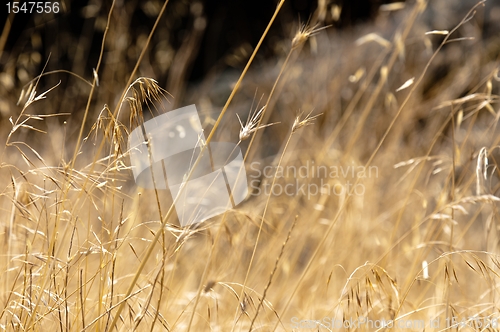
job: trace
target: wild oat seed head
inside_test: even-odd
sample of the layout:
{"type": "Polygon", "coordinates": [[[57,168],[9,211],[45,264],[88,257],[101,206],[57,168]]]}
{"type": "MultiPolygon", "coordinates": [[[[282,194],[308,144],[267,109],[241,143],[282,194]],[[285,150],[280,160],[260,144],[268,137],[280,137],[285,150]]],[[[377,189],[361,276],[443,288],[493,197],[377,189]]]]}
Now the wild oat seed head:
{"type": "Polygon", "coordinates": [[[263,106],[259,111],[255,110],[254,114],[250,114],[245,125],[244,126],[238,114],[235,115],[238,117],[241,129],[240,127],[239,139],[242,141],[248,139],[252,133],[260,129],[273,125],[278,123],[273,123],[265,125],[258,125],[266,106],[263,106]]]}
{"type": "Polygon", "coordinates": [[[156,80],[146,77],[139,77],[128,87],[126,95],[130,95],[123,100],[128,102],[131,111],[129,117],[130,124],[131,128],[133,123],[138,124],[142,121],[142,109],[144,104],[150,104],[164,100],[168,100],[168,96],[173,97],[165,89],[161,88],[156,80]]]}
{"type": "Polygon", "coordinates": [[[300,120],[301,116],[302,118],[303,113],[301,110],[296,117],[294,123],[292,127],[292,132],[296,132],[297,130],[301,128],[309,125],[314,124],[314,120],[323,114],[321,113],[311,117],[310,114],[311,116],[312,111],[308,114],[306,115],[304,119],[300,120]]]}
{"type": "Polygon", "coordinates": [[[304,24],[299,29],[295,35],[292,41],[292,49],[296,48],[300,46],[307,41],[307,39],[314,35],[320,31],[327,28],[329,26],[318,28],[317,29],[317,24],[311,27],[306,24],[304,24]]]}

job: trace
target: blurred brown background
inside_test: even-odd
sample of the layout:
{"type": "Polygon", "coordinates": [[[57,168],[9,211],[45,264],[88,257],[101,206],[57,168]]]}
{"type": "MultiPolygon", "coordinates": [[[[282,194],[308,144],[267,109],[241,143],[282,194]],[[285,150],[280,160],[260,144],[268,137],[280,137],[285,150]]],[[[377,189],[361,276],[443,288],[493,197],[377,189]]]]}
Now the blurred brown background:
{"type": "MultiPolygon", "coordinates": [[[[238,66],[245,63],[246,58],[240,63],[231,59],[231,55],[245,55],[238,53],[251,51],[258,41],[276,7],[277,1],[261,0],[257,1],[173,0],[168,5],[147,56],[156,78],[166,85],[176,51],[198,30],[195,46],[189,55],[190,62],[185,74],[188,81],[200,80],[215,66],[238,66]]],[[[0,59],[0,71],[11,70],[15,62],[18,73],[13,77],[22,81],[39,73],[50,54],[47,70],[58,69],[74,70],[80,75],[89,77],[97,63],[104,29],[111,1],[70,1],[64,0],[60,2],[61,12],[57,14],[35,14],[19,13],[8,18],[13,22],[0,59]],[[33,54],[29,59],[19,58],[22,54],[33,54]]],[[[138,44],[142,43],[151,29],[162,5],[162,1],[157,0],[137,1],[116,1],[114,19],[121,20],[123,32],[127,32],[125,39],[119,41],[120,48],[128,50],[120,58],[121,63],[131,67],[135,64],[138,44]]],[[[312,18],[318,5],[318,1],[298,0],[287,0],[260,53],[261,58],[275,55],[277,41],[290,36],[299,19],[304,23],[312,18]]],[[[381,4],[390,1],[384,0],[327,1],[319,1],[330,10],[335,6],[339,6],[341,10],[339,19],[333,21],[330,11],[325,19],[325,23],[338,28],[345,28],[373,17],[381,4]]],[[[1,8],[0,26],[4,28],[7,17],[7,5],[1,8]]],[[[104,65],[113,63],[108,59],[104,58],[104,65]]]]}

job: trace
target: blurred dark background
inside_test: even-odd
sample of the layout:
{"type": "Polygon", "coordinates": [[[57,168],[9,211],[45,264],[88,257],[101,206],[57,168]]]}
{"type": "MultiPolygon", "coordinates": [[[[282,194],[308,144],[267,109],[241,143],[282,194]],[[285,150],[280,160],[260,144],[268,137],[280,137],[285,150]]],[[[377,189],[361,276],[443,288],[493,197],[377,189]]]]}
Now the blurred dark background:
{"type": "MultiPolygon", "coordinates": [[[[215,66],[239,66],[239,55],[243,63],[259,39],[277,5],[277,1],[264,0],[248,1],[220,0],[173,0],[169,3],[150,47],[149,57],[158,80],[165,83],[177,52],[192,35],[196,25],[200,31],[196,37],[196,44],[191,50],[183,78],[188,81],[200,80],[215,66]]],[[[0,60],[0,70],[4,71],[7,66],[23,54],[32,54],[28,59],[20,59],[14,77],[22,81],[39,73],[51,53],[49,69],[81,70],[76,73],[88,78],[97,62],[104,29],[111,1],[77,0],[59,0],[61,11],[56,14],[49,13],[39,14],[19,13],[8,18],[12,23],[0,60]]],[[[163,1],[120,0],[115,3],[115,18],[123,23],[122,32],[127,32],[127,37],[120,37],[123,49],[132,48],[123,60],[132,62],[136,60],[136,45],[142,43],[152,27],[163,1]]],[[[287,0],[284,5],[259,55],[265,57],[274,56],[277,41],[290,36],[299,21],[306,22],[313,18],[318,7],[318,1],[302,0],[287,0]]],[[[376,14],[379,6],[388,0],[320,0],[319,4],[327,11],[322,23],[338,28],[345,28],[370,19],[376,14]],[[340,17],[332,17],[338,14],[340,8],[340,17]]],[[[4,27],[8,15],[5,1],[1,10],[0,27],[4,27]]]]}

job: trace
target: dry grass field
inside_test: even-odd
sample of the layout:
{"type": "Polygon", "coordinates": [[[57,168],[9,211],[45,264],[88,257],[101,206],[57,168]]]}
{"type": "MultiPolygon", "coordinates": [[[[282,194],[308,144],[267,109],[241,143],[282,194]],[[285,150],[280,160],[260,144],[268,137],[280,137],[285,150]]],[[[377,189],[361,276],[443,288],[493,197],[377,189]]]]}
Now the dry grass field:
{"type": "MultiPolygon", "coordinates": [[[[189,83],[186,76],[205,23],[200,3],[181,8],[180,1],[152,1],[136,2],[108,1],[104,6],[92,1],[84,10],[80,39],[73,39],[55,23],[57,14],[33,16],[35,24],[47,24],[46,34],[60,33],[57,48],[52,51],[35,29],[21,35],[22,44],[3,50],[12,28],[7,21],[1,34],[0,111],[0,329],[8,331],[488,331],[500,330],[500,169],[500,129],[500,1],[417,0],[383,6],[374,21],[342,30],[331,27],[342,8],[322,0],[309,20],[283,23],[280,0],[274,13],[263,13],[271,26],[280,24],[294,33],[274,42],[273,57],[260,56],[261,43],[234,50],[199,83],[189,83]],[[232,142],[242,148],[250,194],[240,205],[201,223],[181,228],[169,190],[144,189],[134,184],[127,142],[129,133],[144,121],[165,112],[191,104],[197,105],[207,143],[217,141],[232,142]],[[181,13],[193,21],[183,43],[174,48],[165,37],[181,13]],[[149,15],[148,26],[137,25],[133,14],[140,9],[149,15]]],[[[267,30],[259,37],[266,44],[267,30]]]]}

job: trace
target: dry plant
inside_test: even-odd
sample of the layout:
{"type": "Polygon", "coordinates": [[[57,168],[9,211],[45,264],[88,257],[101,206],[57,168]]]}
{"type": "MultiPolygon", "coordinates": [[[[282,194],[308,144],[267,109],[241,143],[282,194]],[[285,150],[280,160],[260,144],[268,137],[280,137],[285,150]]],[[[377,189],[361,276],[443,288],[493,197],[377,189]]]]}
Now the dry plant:
{"type": "MultiPolygon", "coordinates": [[[[154,18],[154,25],[138,39],[130,26],[136,7],[113,1],[109,6],[92,4],[83,11],[102,32],[100,52],[92,69],[84,68],[84,55],[77,51],[90,45],[84,34],[73,52],[73,69],[52,69],[53,61],[47,58],[42,73],[31,72],[41,61],[41,53],[21,54],[15,62],[9,55],[0,72],[0,136],[5,142],[0,156],[2,255],[0,263],[0,329],[8,331],[324,331],[344,330],[481,331],[498,329],[500,304],[498,290],[500,284],[499,151],[500,24],[494,20],[500,10],[498,1],[465,1],[419,0],[383,6],[376,21],[345,32],[324,25],[340,16],[341,7],[318,0],[318,10],[306,25],[295,21],[295,33],[284,41],[272,60],[255,58],[270,29],[280,17],[281,0],[237,79],[224,80],[225,72],[217,72],[226,101],[181,81],[172,96],[152,74],[175,63],[174,79],[183,80],[193,58],[184,54],[193,51],[193,40],[188,38],[178,54],[154,36],[166,29],[160,22],[174,3],[149,0],[140,6],[154,18]],[[179,226],[174,206],[177,199],[166,190],[138,188],[133,181],[127,144],[128,135],[147,120],[170,109],[175,98],[175,105],[197,103],[203,115],[218,109],[216,118],[205,117],[203,151],[215,140],[235,142],[243,151],[250,194],[243,203],[205,222],[185,227],[179,226]],[[254,105],[256,90],[264,96],[254,105]]],[[[193,36],[200,37],[202,9],[190,8],[194,19],[193,36]]],[[[5,25],[0,41],[2,51],[12,26],[5,25]]],[[[197,158],[184,180],[190,180],[199,162],[197,158]]]]}

